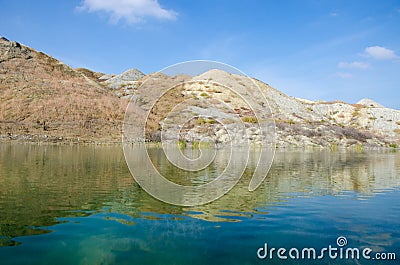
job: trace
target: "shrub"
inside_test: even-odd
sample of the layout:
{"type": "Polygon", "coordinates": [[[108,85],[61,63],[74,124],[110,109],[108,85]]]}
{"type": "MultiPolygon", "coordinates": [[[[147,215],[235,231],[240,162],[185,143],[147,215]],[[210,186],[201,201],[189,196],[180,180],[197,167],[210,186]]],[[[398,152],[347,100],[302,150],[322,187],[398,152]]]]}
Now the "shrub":
{"type": "Polygon", "coordinates": [[[253,116],[246,116],[241,118],[243,122],[252,123],[258,123],[258,121],[257,117],[253,116]]]}
{"type": "Polygon", "coordinates": [[[213,124],[215,123],[215,119],[211,118],[208,118],[208,119],[200,117],[200,119],[199,117],[196,121],[196,123],[200,125],[205,124],[213,124]]]}
{"type": "Polygon", "coordinates": [[[186,142],[183,140],[179,140],[178,142],[178,146],[180,149],[184,149],[186,146],[186,142]]]}
{"type": "Polygon", "coordinates": [[[372,138],[372,134],[368,132],[363,132],[358,130],[354,128],[348,127],[332,126],[331,128],[337,136],[341,137],[345,136],[344,137],[351,139],[354,139],[359,141],[364,142],[368,139],[370,139],[372,138]]]}
{"type": "Polygon", "coordinates": [[[200,94],[200,96],[208,98],[210,97],[208,93],[204,92],[200,94]]]}

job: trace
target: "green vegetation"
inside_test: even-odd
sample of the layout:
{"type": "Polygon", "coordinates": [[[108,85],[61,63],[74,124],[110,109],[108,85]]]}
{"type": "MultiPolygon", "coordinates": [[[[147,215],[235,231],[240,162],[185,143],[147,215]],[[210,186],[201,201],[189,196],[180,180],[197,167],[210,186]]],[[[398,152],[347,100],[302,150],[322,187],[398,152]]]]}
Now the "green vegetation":
{"type": "Polygon", "coordinates": [[[398,145],[394,143],[392,143],[388,145],[390,146],[389,147],[397,149],[395,148],[398,148],[398,145]]]}
{"type": "Polygon", "coordinates": [[[330,146],[331,151],[332,151],[336,152],[338,149],[338,145],[336,143],[332,143],[330,146]]]}
{"type": "Polygon", "coordinates": [[[205,124],[213,124],[215,123],[215,119],[211,118],[203,118],[201,117],[197,119],[196,122],[196,123],[200,125],[205,124]]]}
{"type": "Polygon", "coordinates": [[[258,120],[256,116],[245,116],[240,119],[244,122],[251,123],[258,123],[258,120]]]}
{"type": "Polygon", "coordinates": [[[355,151],[359,152],[363,152],[364,150],[364,146],[361,144],[357,144],[355,147],[355,151]]]}
{"type": "Polygon", "coordinates": [[[178,142],[178,146],[180,149],[184,149],[186,146],[186,142],[183,140],[179,140],[178,142]]]}

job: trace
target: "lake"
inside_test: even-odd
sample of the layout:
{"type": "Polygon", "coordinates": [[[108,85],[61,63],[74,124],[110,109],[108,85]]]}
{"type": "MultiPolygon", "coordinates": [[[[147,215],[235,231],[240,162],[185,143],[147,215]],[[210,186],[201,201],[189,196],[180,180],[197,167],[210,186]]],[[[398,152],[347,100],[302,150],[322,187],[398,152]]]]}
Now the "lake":
{"type": "MultiPolygon", "coordinates": [[[[151,197],[136,184],[127,167],[121,146],[65,146],[9,144],[0,144],[0,264],[398,264],[400,254],[400,153],[392,151],[367,151],[363,152],[286,150],[277,150],[270,172],[259,188],[253,192],[248,191],[252,168],[247,169],[239,182],[229,193],[215,201],[201,206],[185,207],[166,204],[151,197]],[[347,247],[360,249],[359,259],[345,257],[347,247]],[[337,256],[330,257],[327,253],[319,259],[322,249],[337,248],[337,256]],[[313,258],[312,254],[302,251],[306,248],[315,248],[317,257],[313,258]],[[367,256],[362,257],[364,249],[371,249],[367,256]],[[394,253],[397,260],[377,260],[381,258],[393,259],[394,253]],[[346,244],[339,243],[338,238],[345,240],[346,244]]],[[[184,183],[209,181],[218,170],[218,164],[211,170],[202,171],[189,180],[185,174],[179,173],[167,162],[160,148],[150,148],[149,155],[172,180],[184,183]]]]}

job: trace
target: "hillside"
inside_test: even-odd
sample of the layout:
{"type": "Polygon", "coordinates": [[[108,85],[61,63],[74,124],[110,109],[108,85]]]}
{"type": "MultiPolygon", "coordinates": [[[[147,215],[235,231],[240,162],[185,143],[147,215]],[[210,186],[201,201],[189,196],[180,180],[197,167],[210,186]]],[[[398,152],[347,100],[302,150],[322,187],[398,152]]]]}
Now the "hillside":
{"type": "MultiPolygon", "coordinates": [[[[356,104],[350,104],[338,101],[334,102],[316,102],[294,98],[287,95],[256,79],[252,80],[260,87],[268,102],[269,108],[263,105],[262,100],[251,88],[255,85],[246,77],[232,74],[219,70],[211,70],[198,76],[185,78],[178,76],[171,77],[162,75],[152,79],[136,89],[131,91],[131,95],[139,107],[134,109],[134,116],[138,113],[143,116],[153,106],[149,102],[149,94],[160,94],[169,87],[176,86],[176,89],[168,91],[153,107],[146,125],[146,137],[152,140],[161,138],[159,132],[163,125],[166,132],[165,135],[176,135],[176,125],[181,121],[190,121],[179,129],[181,134],[176,140],[190,141],[200,141],[204,136],[208,136],[218,143],[228,142],[232,138],[239,139],[239,144],[247,139],[246,133],[252,142],[259,143],[263,140],[257,127],[255,114],[247,104],[230,90],[232,88],[244,95],[247,102],[251,101],[252,108],[266,113],[267,118],[272,116],[276,126],[276,135],[275,140],[278,147],[284,147],[293,146],[297,147],[312,146],[339,147],[397,147],[400,142],[400,111],[387,108],[369,99],[365,99],[356,104]],[[238,128],[238,119],[245,122],[245,130],[238,128]],[[175,113],[167,117],[168,113],[174,109],[175,113]],[[227,129],[235,132],[229,136],[227,129]],[[210,118],[197,118],[204,115],[210,118]],[[173,108],[179,104],[179,109],[173,108]],[[163,120],[168,117],[168,121],[163,120]]],[[[137,140],[139,133],[133,131],[139,124],[135,124],[125,136],[127,140],[137,140]]]]}
{"type": "Polygon", "coordinates": [[[14,139],[30,141],[102,141],[119,140],[123,116],[127,101],[118,97],[107,88],[94,81],[100,75],[85,69],[75,70],[59,61],[41,52],[36,51],[19,43],[10,41],[4,38],[0,38],[0,135],[5,139],[14,139]]]}
{"type": "Polygon", "coordinates": [[[369,99],[364,99],[355,104],[351,104],[339,101],[333,102],[310,101],[289,96],[256,79],[251,80],[243,76],[231,74],[220,70],[211,70],[194,77],[185,75],[169,76],[159,73],[145,75],[137,69],[131,69],[119,74],[103,74],[83,68],[74,69],[47,55],[15,42],[0,37],[0,140],[68,142],[101,142],[120,141],[124,116],[128,100],[136,102],[135,108],[128,109],[131,119],[130,131],[125,133],[125,139],[131,141],[160,140],[160,129],[163,125],[169,136],[176,128],[175,124],[183,120],[188,120],[180,130],[179,140],[190,142],[199,141],[206,135],[219,143],[230,142],[232,135],[228,134],[227,129],[231,129],[235,132],[233,137],[243,142],[248,135],[252,142],[259,143],[263,139],[257,127],[257,119],[253,110],[264,115],[263,119],[273,120],[276,131],[275,141],[279,147],[294,146],[357,147],[362,146],[377,147],[400,146],[400,111],[387,108],[369,99]],[[151,108],[150,114],[146,124],[146,140],[141,136],[140,121],[151,108]],[[151,99],[172,87],[176,87],[167,93],[153,106],[151,99]],[[268,102],[268,107],[254,88],[254,82],[260,87],[268,102]],[[231,91],[232,88],[246,96],[241,98],[231,91]],[[237,127],[238,121],[242,121],[246,126],[242,129],[237,127]],[[179,104],[174,114],[167,114],[179,104]]]}

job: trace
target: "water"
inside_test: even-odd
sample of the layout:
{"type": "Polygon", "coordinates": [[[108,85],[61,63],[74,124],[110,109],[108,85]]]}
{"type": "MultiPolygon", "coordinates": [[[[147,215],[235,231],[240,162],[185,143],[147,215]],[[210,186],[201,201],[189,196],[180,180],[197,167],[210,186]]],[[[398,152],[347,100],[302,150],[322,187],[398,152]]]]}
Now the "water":
{"type": "MultiPolygon", "coordinates": [[[[0,149],[0,264],[398,264],[400,256],[400,152],[376,152],[278,151],[271,170],[265,181],[256,191],[251,193],[247,190],[251,175],[251,168],[228,194],[214,202],[198,207],[182,207],[169,205],[152,198],[135,183],[129,172],[120,146],[105,147],[13,145],[1,144],[0,149]],[[346,236],[349,247],[371,248],[374,252],[396,253],[397,261],[390,261],[343,259],[330,259],[326,257],[322,260],[293,259],[281,260],[276,256],[262,260],[257,257],[257,250],[266,243],[271,247],[298,248],[313,247],[318,250],[329,245],[337,247],[336,240],[340,236],[346,236]]],[[[187,183],[191,181],[168,165],[160,149],[154,148],[149,152],[153,161],[168,174],[170,179],[187,183]]],[[[209,181],[218,170],[217,166],[195,176],[195,182],[209,181]]]]}

